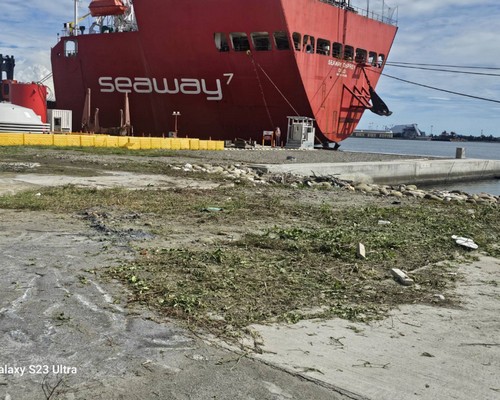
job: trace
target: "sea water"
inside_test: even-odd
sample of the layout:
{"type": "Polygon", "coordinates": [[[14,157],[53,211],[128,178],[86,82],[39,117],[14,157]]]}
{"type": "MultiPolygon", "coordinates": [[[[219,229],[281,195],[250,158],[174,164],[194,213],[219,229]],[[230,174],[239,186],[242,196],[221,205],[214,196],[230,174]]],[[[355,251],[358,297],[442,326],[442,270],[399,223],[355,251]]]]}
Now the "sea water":
{"type": "MultiPolygon", "coordinates": [[[[455,158],[456,149],[460,147],[465,149],[465,157],[469,158],[493,160],[500,160],[500,142],[447,142],[424,140],[373,139],[363,138],[349,138],[341,142],[340,151],[346,151],[410,155],[451,158],[455,158]]],[[[448,190],[461,190],[468,193],[479,193],[483,192],[496,195],[500,195],[500,179],[490,180],[467,182],[448,183],[439,185],[435,185],[432,187],[448,190]]]]}

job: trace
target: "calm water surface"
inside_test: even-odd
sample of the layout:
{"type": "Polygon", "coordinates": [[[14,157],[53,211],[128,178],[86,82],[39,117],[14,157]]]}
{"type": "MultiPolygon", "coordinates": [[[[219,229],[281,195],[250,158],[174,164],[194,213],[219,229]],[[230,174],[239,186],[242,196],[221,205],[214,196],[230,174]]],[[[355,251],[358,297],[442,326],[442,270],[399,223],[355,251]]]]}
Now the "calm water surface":
{"type": "MultiPolygon", "coordinates": [[[[350,138],[341,142],[340,150],[347,151],[377,153],[400,154],[425,156],[454,158],[456,153],[456,148],[459,147],[465,148],[465,154],[466,158],[470,158],[496,160],[500,160],[500,143],[470,142],[448,142],[413,140],[380,139],[350,138]]],[[[443,189],[453,189],[462,190],[469,193],[479,193],[484,192],[496,195],[500,195],[500,179],[496,180],[480,181],[448,184],[443,184],[436,187],[443,189]]]]}

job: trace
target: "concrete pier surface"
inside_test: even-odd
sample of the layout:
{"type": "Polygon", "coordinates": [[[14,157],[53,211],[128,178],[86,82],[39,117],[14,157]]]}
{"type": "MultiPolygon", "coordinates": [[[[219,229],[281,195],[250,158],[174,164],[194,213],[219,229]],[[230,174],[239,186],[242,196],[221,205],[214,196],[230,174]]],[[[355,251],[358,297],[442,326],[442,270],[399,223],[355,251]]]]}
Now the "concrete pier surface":
{"type": "Polygon", "coordinates": [[[305,176],[335,176],[342,179],[368,183],[387,184],[403,183],[408,184],[424,184],[431,183],[500,178],[500,160],[462,159],[403,159],[384,161],[354,162],[278,164],[260,164],[255,167],[271,173],[290,173],[305,176]]]}
{"type": "MultiPolygon", "coordinates": [[[[118,267],[166,248],[216,249],[219,243],[235,242],[244,232],[254,233],[260,219],[226,218],[198,210],[164,220],[150,211],[138,213],[134,207],[117,212],[114,205],[85,206],[62,212],[0,209],[0,374],[0,400],[60,399],[71,400],[97,399],[260,400],[448,400],[492,400],[500,398],[500,306],[500,258],[486,257],[482,248],[470,254],[474,260],[453,261],[453,288],[437,286],[428,304],[408,304],[393,309],[388,317],[365,324],[340,319],[306,320],[294,324],[274,323],[250,326],[251,345],[259,344],[257,353],[253,347],[230,352],[218,339],[189,331],[174,319],[130,301],[131,289],[103,274],[110,267],[118,267]],[[138,239],[134,232],[157,233],[166,225],[165,239],[138,239]],[[456,299],[452,308],[446,301],[456,299]]],[[[194,198],[192,210],[197,210],[206,189],[221,187],[218,197],[206,197],[206,205],[217,199],[236,203],[243,190],[257,190],[263,201],[273,200],[271,186],[224,186],[228,181],[191,174],[185,164],[206,163],[225,171],[220,165],[236,166],[258,165],[272,172],[339,176],[346,179],[411,183],[425,179],[455,180],[500,177],[500,161],[431,159],[324,151],[232,151],[206,152],[178,152],[172,157],[88,154],[74,151],[28,148],[4,153],[0,168],[0,195],[32,189],[18,201],[45,201],[48,186],[73,186],[99,189],[121,187],[144,190],[144,197],[158,190],[183,190],[194,198]],[[177,167],[176,174],[163,172],[168,164],[177,167]]],[[[302,205],[334,203],[341,210],[371,205],[374,199],[387,206],[401,207],[390,198],[366,196],[348,191],[296,190],[290,201],[302,205]]],[[[419,198],[403,198],[403,204],[418,205],[419,198]]],[[[300,226],[300,219],[283,222],[283,226],[300,226]]],[[[474,218],[474,207],[467,205],[463,213],[474,218]]],[[[371,290],[368,279],[366,285],[360,279],[359,290],[371,290]]],[[[447,218],[445,211],[439,210],[436,219],[447,218]]],[[[497,213],[499,208],[488,205],[484,208],[497,213]]],[[[419,290],[416,285],[401,290],[419,290]]],[[[420,274],[430,271],[423,265],[420,274]]]]}
{"type": "MultiPolygon", "coordinates": [[[[393,400],[480,399],[491,400],[500,398],[500,353],[498,303],[500,289],[497,284],[500,273],[500,260],[482,255],[475,263],[460,265],[459,272],[465,277],[456,290],[462,301],[461,306],[456,308],[442,308],[423,305],[407,305],[393,311],[388,318],[367,324],[355,323],[340,319],[302,321],[292,325],[258,325],[253,327],[263,340],[263,353],[254,357],[294,373],[301,373],[310,378],[332,386],[353,400],[393,400]]],[[[436,303],[443,300],[436,290],[436,303]]]]}

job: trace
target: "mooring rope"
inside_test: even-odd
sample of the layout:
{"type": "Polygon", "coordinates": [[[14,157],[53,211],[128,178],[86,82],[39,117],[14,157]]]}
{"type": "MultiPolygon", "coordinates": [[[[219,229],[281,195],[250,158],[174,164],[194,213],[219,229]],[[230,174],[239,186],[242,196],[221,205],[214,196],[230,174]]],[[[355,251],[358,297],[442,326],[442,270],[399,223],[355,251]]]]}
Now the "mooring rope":
{"type": "Polygon", "coordinates": [[[266,100],[261,80],[257,70],[256,63],[250,50],[247,50],[246,54],[249,56],[252,62],[257,79],[262,96],[263,100],[269,120],[273,128],[273,130],[275,126],[266,100]]]}

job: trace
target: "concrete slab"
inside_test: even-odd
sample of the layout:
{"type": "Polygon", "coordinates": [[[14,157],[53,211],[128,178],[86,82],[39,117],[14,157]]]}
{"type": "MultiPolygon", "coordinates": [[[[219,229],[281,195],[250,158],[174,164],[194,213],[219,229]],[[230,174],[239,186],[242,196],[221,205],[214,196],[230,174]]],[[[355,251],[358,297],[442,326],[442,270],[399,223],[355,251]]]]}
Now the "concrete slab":
{"type": "Polygon", "coordinates": [[[28,173],[22,174],[0,173],[0,195],[5,194],[13,194],[23,190],[45,187],[72,185],[79,187],[102,189],[113,188],[118,187],[132,189],[144,189],[157,188],[161,189],[174,188],[211,189],[221,186],[221,183],[205,181],[181,177],[174,177],[156,174],[141,174],[124,171],[109,171],[93,176],[77,176],[46,174],[28,173]]]}
{"type": "Polygon", "coordinates": [[[389,184],[403,183],[407,184],[414,183],[418,184],[448,181],[457,181],[471,179],[485,179],[500,178],[500,160],[460,159],[439,160],[433,159],[419,159],[417,160],[401,160],[369,162],[335,163],[267,164],[254,165],[258,169],[262,169],[270,173],[291,173],[302,176],[323,175],[335,176],[341,179],[370,183],[389,184]]]}
{"type": "Polygon", "coordinates": [[[475,399],[500,399],[500,313],[500,259],[483,257],[478,261],[470,265],[462,265],[459,270],[466,277],[457,290],[463,301],[462,307],[454,309],[418,305],[404,306],[382,321],[369,324],[353,323],[341,319],[327,320],[303,321],[293,325],[253,326],[263,339],[263,353],[256,358],[332,385],[355,399],[386,400],[419,399],[423,400],[450,399],[466,400],[475,399]]]}
{"type": "Polygon", "coordinates": [[[331,390],[255,360],[206,344],[190,332],[140,307],[128,307],[126,301],[128,294],[121,285],[105,282],[96,276],[104,266],[118,264],[132,254],[93,232],[83,221],[68,216],[22,211],[0,210],[0,344],[0,399],[20,400],[41,399],[80,400],[88,399],[131,400],[167,399],[171,400],[242,399],[274,400],[289,399],[342,400],[347,399],[331,390]]]}

